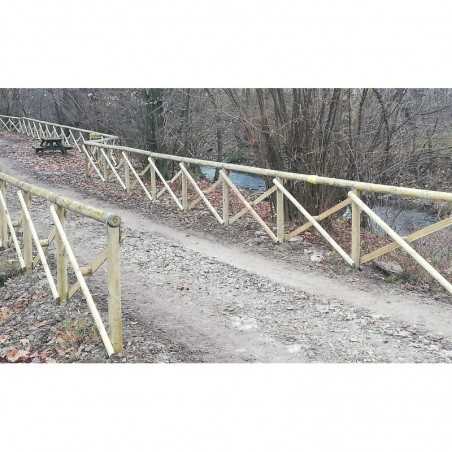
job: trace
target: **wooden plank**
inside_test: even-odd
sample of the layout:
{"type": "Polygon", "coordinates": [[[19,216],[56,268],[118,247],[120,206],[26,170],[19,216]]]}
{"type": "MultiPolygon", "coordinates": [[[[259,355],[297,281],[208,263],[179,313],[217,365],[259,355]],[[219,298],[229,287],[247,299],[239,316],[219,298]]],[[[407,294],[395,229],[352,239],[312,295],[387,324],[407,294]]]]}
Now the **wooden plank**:
{"type": "MultiPolygon", "coordinates": [[[[210,211],[214,216],[220,224],[223,224],[223,220],[202,191],[196,182],[188,171],[183,163],[180,163],[180,167],[183,173],[192,186],[201,198],[210,211]]],[[[187,202],[187,206],[188,208],[188,204],[187,202]]]]}
{"type": "MultiPolygon", "coordinates": [[[[312,216],[317,221],[321,221],[325,219],[344,208],[351,204],[351,200],[348,198],[327,210],[317,216],[312,216]]],[[[306,222],[306,223],[297,228],[288,234],[286,238],[292,238],[310,229],[314,225],[310,222],[306,222]]]]}
{"type": "Polygon", "coordinates": [[[124,165],[124,180],[126,187],[127,194],[128,193],[132,192],[131,191],[130,168],[123,156],[122,162],[124,165]]]}
{"type": "Polygon", "coordinates": [[[73,252],[54,206],[51,204],[50,209],[59,237],[63,243],[66,252],[76,277],[81,286],[81,290],[84,296],[93,319],[108,354],[110,357],[114,353],[114,349],[93,299],[89,289],[83,276],[81,273],[80,268],[73,252]]]}
{"type": "MultiPolygon", "coordinates": [[[[272,187],[263,193],[257,198],[254,200],[249,202],[250,205],[254,207],[267,198],[278,189],[274,186],[272,186],[272,187]]],[[[248,212],[248,209],[245,207],[233,216],[230,219],[230,224],[234,223],[236,221],[248,212]]]]}
{"type": "Polygon", "coordinates": [[[177,205],[181,211],[182,209],[183,211],[183,207],[181,203],[167,182],[161,174],[152,158],[150,157],[149,156],[148,160],[151,164],[151,165],[155,172],[162,182],[177,205]]]}
{"type": "MultiPolygon", "coordinates": [[[[277,228],[277,234],[278,242],[283,243],[285,236],[285,223],[284,198],[284,194],[281,190],[277,190],[277,228]]],[[[281,185],[283,184],[283,179],[277,178],[281,185]]]]}
{"type": "Polygon", "coordinates": [[[108,298],[108,312],[110,335],[113,347],[116,353],[123,351],[123,333],[122,316],[121,295],[120,272],[120,227],[115,227],[107,226],[107,262],[108,298]]]}
{"type": "MultiPolygon", "coordinates": [[[[56,244],[56,256],[57,278],[57,286],[59,295],[59,299],[61,303],[65,303],[68,298],[68,266],[67,255],[65,249],[64,244],[60,236],[55,232],[56,244]]],[[[56,212],[58,216],[60,224],[63,224],[65,220],[66,212],[64,208],[60,206],[56,206],[56,212]]]]}
{"type": "Polygon", "coordinates": [[[58,301],[59,297],[59,294],[52,275],[49,267],[37,233],[30,215],[28,202],[24,198],[23,193],[19,190],[17,193],[22,210],[24,212],[25,220],[31,232],[31,235],[36,247],[38,255],[44,269],[54,300],[58,301]]]}
{"type": "Polygon", "coordinates": [[[333,248],[351,267],[354,264],[352,259],[315,219],[312,215],[309,214],[306,210],[287,189],[281,185],[279,181],[276,178],[272,180],[279,190],[283,191],[285,195],[294,205],[313,225],[318,231],[333,248]]]}
{"type": "MultiPolygon", "coordinates": [[[[23,230],[23,239],[22,237],[23,245],[23,255],[25,264],[25,268],[27,272],[31,272],[33,263],[33,240],[31,228],[30,223],[26,221],[27,210],[22,209],[21,216],[21,222],[23,230]]],[[[28,210],[31,206],[32,198],[30,192],[25,192],[24,198],[21,193],[19,200],[23,199],[28,210]]]]}
{"type": "MultiPolygon", "coordinates": [[[[173,183],[182,175],[182,171],[180,169],[173,177],[173,178],[168,181],[168,185],[172,184],[173,183]]],[[[156,197],[157,199],[161,197],[167,190],[167,187],[165,186],[157,193],[156,197]]]]}
{"type": "Polygon", "coordinates": [[[2,191],[0,191],[0,204],[2,208],[9,230],[19,262],[21,270],[25,270],[25,262],[23,258],[20,246],[15,232],[9,212],[7,206],[6,201],[3,195],[2,191]]]}
{"type": "Polygon", "coordinates": [[[132,165],[127,156],[125,152],[122,153],[122,154],[125,161],[127,165],[130,169],[131,170],[133,175],[145,193],[148,198],[152,201],[154,200],[143,182],[132,165]]]}
{"type": "MultiPolygon", "coordinates": [[[[452,225],[452,217],[450,217],[428,226],[406,236],[402,238],[409,243],[413,242],[445,228],[452,225]]],[[[361,257],[361,263],[367,263],[371,261],[384,255],[394,251],[400,248],[399,244],[395,242],[392,242],[373,251],[361,257]]]]}
{"type": "MultiPolygon", "coordinates": [[[[107,259],[107,250],[102,251],[94,260],[84,267],[80,267],[81,272],[84,277],[88,276],[92,276],[104,263],[107,259]]],[[[72,297],[81,287],[78,281],[69,288],[68,293],[68,299],[71,299],[72,297]]]]}
{"type": "MultiPolygon", "coordinates": [[[[215,191],[222,181],[220,178],[214,183],[205,190],[202,192],[206,195],[209,194],[214,191],[215,191]]],[[[202,201],[202,197],[201,199],[200,195],[189,204],[189,210],[193,208],[202,201]]]]}
{"type": "Polygon", "coordinates": [[[247,209],[250,213],[255,219],[262,227],[272,239],[275,243],[278,241],[277,237],[269,227],[256,212],[248,201],[244,197],[236,186],[232,182],[226,174],[224,170],[220,170],[220,173],[225,181],[237,197],[247,209]]]}
{"type": "Polygon", "coordinates": [[[348,196],[376,223],[405,251],[425,270],[442,286],[452,295],[452,284],[448,281],[429,263],[419,254],[398,234],[352,192],[348,192],[348,196]]]}
{"type": "Polygon", "coordinates": [[[85,145],[83,143],[82,145],[82,149],[86,156],[89,162],[97,174],[104,183],[105,181],[105,179],[96,165],[88,150],[87,150],[85,145]]]}
{"type": "Polygon", "coordinates": [[[151,181],[151,194],[153,199],[156,199],[157,195],[157,194],[156,173],[154,167],[153,169],[152,164],[150,169],[151,181]]]}
{"type": "MultiPolygon", "coordinates": [[[[311,184],[317,184],[379,193],[390,193],[405,197],[428,199],[440,201],[452,201],[452,192],[443,192],[394,186],[341,179],[283,171],[248,166],[229,163],[218,162],[153,152],[143,150],[124,146],[111,146],[115,149],[146,156],[153,158],[186,163],[217,168],[225,170],[235,171],[263,176],[279,177],[286,180],[293,180],[302,181],[311,184]]],[[[110,145],[105,145],[105,147],[109,147],[110,145]]]]}
{"type": "MultiPolygon", "coordinates": [[[[7,249],[9,240],[8,239],[8,227],[6,215],[2,205],[0,203],[0,246],[7,249]]],[[[5,199],[6,199],[6,195],[7,187],[6,182],[2,180],[0,180],[0,191],[5,199]]]]}
{"type": "Polygon", "coordinates": [[[223,224],[225,225],[229,225],[230,223],[230,194],[229,187],[226,181],[221,177],[216,181],[218,182],[222,181],[221,182],[222,186],[222,206],[223,224]]]}
{"type": "Polygon", "coordinates": [[[104,158],[106,162],[110,168],[120,184],[124,190],[126,190],[126,186],[124,183],[116,170],[116,169],[108,157],[103,148],[100,148],[100,151],[104,158]]]}
{"type": "Polygon", "coordinates": [[[188,210],[188,180],[187,175],[183,173],[181,177],[181,182],[182,180],[181,187],[181,193],[183,210],[186,211],[188,210]]]}
{"type": "MultiPolygon", "coordinates": [[[[354,267],[358,270],[360,266],[361,248],[361,210],[356,203],[352,202],[352,233],[351,255],[354,262],[354,267]]],[[[356,197],[359,197],[359,192],[356,190],[352,190],[356,197]]]]}

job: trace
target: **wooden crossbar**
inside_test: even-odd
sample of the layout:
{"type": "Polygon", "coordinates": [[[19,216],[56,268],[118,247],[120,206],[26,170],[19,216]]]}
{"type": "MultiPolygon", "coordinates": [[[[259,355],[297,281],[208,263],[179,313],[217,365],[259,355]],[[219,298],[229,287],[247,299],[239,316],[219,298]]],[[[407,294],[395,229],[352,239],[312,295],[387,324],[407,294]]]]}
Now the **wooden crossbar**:
{"type": "Polygon", "coordinates": [[[354,264],[353,260],[327,232],[318,222],[294,197],[276,178],[272,180],[277,187],[277,188],[283,192],[283,193],[292,203],[313,225],[318,231],[333,248],[350,266],[353,266],[354,264]]]}
{"type": "MultiPolygon", "coordinates": [[[[140,176],[141,179],[147,172],[148,172],[151,167],[151,165],[149,164],[141,171],[136,173],[140,176]]],[[[135,180],[130,183],[130,189],[132,189],[139,183],[137,182],[139,181],[135,180]]]]}
{"type": "MultiPolygon", "coordinates": [[[[168,185],[173,183],[182,175],[182,171],[180,170],[168,181],[168,185]]],[[[163,195],[167,190],[167,187],[165,186],[157,193],[156,198],[157,199],[163,195]]]]}
{"type": "MultiPolygon", "coordinates": [[[[351,204],[351,200],[348,198],[320,214],[312,217],[318,221],[322,221],[330,216],[346,207],[351,204]]],[[[297,228],[291,232],[286,235],[289,239],[294,237],[310,229],[314,225],[310,222],[306,222],[306,223],[297,228]]]]}
{"type": "MultiPolygon", "coordinates": [[[[452,217],[450,217],[421,229],[407,236],[403,237],[404,240],[409,243],[413,242],[445,228],[452,225],[452,217]]],[[[399,244],[395,242],[392,242],[373,251],[361,257],[361,263],[366,263],[371,261],[377,258],[387,254],[400,248],[399,244]]]]}
{"type": "MultiPolygon", "coordinates": [[[[91,276],[104,264],[108,257],[107,250],[102,251],[95,259],[84,267],[80,267],[81,272],[84,277],[91,276]]],[[[72,298],[72,297],[81,287],[80,283],[77,281],[69,288],[68,293],[68,299],[72,298]]]]}
{"type": "Polygon", "coordinates": [[[91,294],[91,293],[81,272],[80,268],[76,259],[54,206],[52,204],[50,207],[51,214],[59,236],[64,246],[67,256],[72,267],[78,282],[79,282],[81,290],[85,298],[94,321],[103,343],[109,356],[110,356],[115,352],[104,325],[91,294]]]}
{"type": "Polygon", "coordinates": [[[85,145],[83,143],[82,145],[82,149],[88,159],[89,162],[96,172],[97,174],[104,183],[105,181],[105,179],[96,165],[88,150],[87,150],[85,145]]]}
{"type": "MultiPolygon", "coordinates": [[[[47,248],[47,252],[56,236],[56,228],[53,228],[49,235],[47,239],[43,240],[41,240],[41,246],[45,247],[47,248]]],[[[37,264],[39,261],[39,256],[36,256],[33,261],[33,266],[37,265],[37,264]]]]}
{"type": "MultiPolygon", "coordinates": [[[[278,189],[274,186],[272,186],[272,187],[263,193],[257,198],[254,200],[250,202],[250,205],[254,207],[267,198],[278,189]]],[[[248,212],[248,210],[246,207],[244,208],[229,219],[229,223],[232,224],[248,212]]]]}
{"type": "Polygon", "coordinates": [[[348,195],[354,203],[372,219],[377,224],[405,251],[438,282],[452,295],[452,284],[448,281],[429,263],[418,253],[398,234],[386,223],[371,209],[357,196],[353,193],[349,191],[348,195]]]}
{"type": "Polygon", "coordinates": [[[165,179],[160,172],[155,164],[154,160],[150,157],[149,156],[148,160],[150,163],[155,172],[160,179],[179,208],[180,210],[184,210],[182,205],[178,198],[173,191],[165,179]]]}
{"type": "Polygon", "coordinates": [[[9,131],[9,129],[7,125],[3,120],[3,119],[0,118],[0,122],[2,123],[5,128],[5,129],[9,131]]]}
{"type": "Polygon", "coordinates": [[[12,125],[15,129],[17,132],[17,133],[21,133],[20,132],[18,128],[15,123],[11,120],[10,121],[12,125]]]}
{"type": "Polygon", "coordinates": [[[37,250],[38,256],[44,269],[45,274],[49,284],[54,300],[58,301],[60,297],[52,275],[49,267],[39,238],[32,220],[31,216],[24,198],[22,192],[19,190],[17,193],[24,217],[30,229],[33,241],[37,250]]]}
{"type": "Polygon", "coordinates": [[[105,160],[120,184],[124,190],[126,190],[126,186],[117,172],[115,166],[114,166],[105,152],[103,148],[100,148],[100,151],[105,160]]]}
{"type": "Polygon", "coordinates": [[[123,158],[126,163],[130,169],[132,173],[143,190],[148,198],[152,201],[154,200],[143,182],[128,158],[125,152],[122,152],[123,158]]]}
{"type": "Polygon", "coordinates": [[[24,270],[26,267],[24,259],[22,255],[21,249],[17,238],[7,206],[6,201],[1,190],[0,191],[0,203],[3,210],[3,214],[6,219],[7,223],[11,236],[14,246],[19,262],[21,270],[24,270]]]}
{"type": "Polygon", "coordinates": [[[188,171],[183,163],[180,163],[180,167],[183,173],[192,186],[201,198],[210,211],[214,216],[220,224],[221,224],[225,223],[216,210],[211,204],[203,192],[188,171]]]}
{"type": "Polygon", "coordinates": [[[274,242],[278,242],[278,238],[276,236],[273,232],[265,222],[257,213],[253,208],[250,203],[246,200],[239,190],[233,183],[227,175],[224,170],[219,170],[222,178],[242,203],[246,207],[249,212],[262,227],[272,239],[274,242]]]}
{"type": "MultiPolygon", "coordinates": [[[[222,182],[220,178],[205,190],[202,192],[206,195],[211,193],[216,190],[221,183],[222,182]]],[[[189,210],[193,208],[198,204],[201,202],[202,199],[199,195],[197,198],[192,201],[191,202],[188,207],[189,210]]]]}

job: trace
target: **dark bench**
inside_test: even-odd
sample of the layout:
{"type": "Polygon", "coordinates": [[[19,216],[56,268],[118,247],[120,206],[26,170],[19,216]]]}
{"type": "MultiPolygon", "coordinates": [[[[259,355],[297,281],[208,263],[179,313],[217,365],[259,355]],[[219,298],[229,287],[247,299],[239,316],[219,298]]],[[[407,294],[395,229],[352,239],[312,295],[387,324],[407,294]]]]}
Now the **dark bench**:
{"type": "Polygon", "coordinates": [[[62,154],[66,154],[68,150],[72,149],[72,147],[64,145],[62,138],[42,138],[41,141],[40,146],[34,147],[36,154],[42,154],[46,151],[61,151],[62,154]]]}

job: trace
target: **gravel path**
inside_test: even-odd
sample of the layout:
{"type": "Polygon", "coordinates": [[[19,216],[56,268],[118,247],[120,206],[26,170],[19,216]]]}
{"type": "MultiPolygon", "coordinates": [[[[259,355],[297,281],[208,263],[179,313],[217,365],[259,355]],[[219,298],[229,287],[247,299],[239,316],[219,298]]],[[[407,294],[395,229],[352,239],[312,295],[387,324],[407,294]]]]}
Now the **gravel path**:
{"type": "MultiPolygon", "coordinates": [[[[449,325],[452,312],[451,306],[407,292],[381,291],[374,287],[362,291],[346,283],[315,272],[306,273],[302,270],[230,245],[226,246],[213,238],[190,230],[172,229],[131,209],[124,209],[59,186],[57,191],[117,212],[124,220],[124,241],[122,249],[122,276],[126,347],[124,355],[115,359],[124,361],[205,362],[311,362],[449,362],[452,358],[452,329],[449,325]]],[[[68,224],[68,235],[82,264],[104,246],[99,237],[104,237],[102,226],[71,214],[68,224]]],[[[87,282],[104,314],[106,295],[103,272],[99,272],[87,282]]],[[[35,204],[33,210],[33,217],[42,231],[48,229],[50,219],[46,205],[35,204]]],[[[103,361],[101,347],[97,345],[69,360],[103,361]]],[[[0,169],[23,177],[28,171],[3,158],[0,169]]]]}

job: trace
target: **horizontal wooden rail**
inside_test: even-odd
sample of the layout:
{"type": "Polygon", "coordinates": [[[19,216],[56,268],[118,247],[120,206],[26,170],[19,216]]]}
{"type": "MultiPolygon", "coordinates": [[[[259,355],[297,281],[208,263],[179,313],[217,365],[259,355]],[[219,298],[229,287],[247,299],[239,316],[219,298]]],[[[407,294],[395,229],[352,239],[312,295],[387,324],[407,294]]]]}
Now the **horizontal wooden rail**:
{"type": "Polygon", "coordinates": [[[33,195],[47,199],[49,201],[66,209],[90,218],[97,221],[116,227],[120,225],[120,216],[106,212],[104,210],[96,208],[72,199],[62,196],[43,188],[23,181],[0,171],[0,180],[5,182],[33,195]]]}
{"type": "MultiPolygon", "coordinates": [[[[325,185],[370,192],[392,194],[404,197],[408,197],[426,199],[441,201],[452,202],[452,193],[419,189],[362,182],[319,176],[288,172],[242,165],[216,162],[212,161],[152,152],[125,146],[102,144],[103,148],[127,152],[164,160],[174,161],[222,169],[275,178],[278,177],[282,179],[307,182],[313,184],[325,185]]],[[[89,146],[98,146],[100,144],[89,140],[84,143],[89,146]]]]}
{"type": "Polygon", "coordinates": [[[0,173],[0,241],[3,249],[14,248],[21,271],[31,272],[39,262],[42,264],[53,298],[57,302],[64,303],[80,289],[85,297],[90,311],[109,356],[123,350],[122,312],[121,303],[120,268],[120,248],[121,236],[120,229],[121,221],[119,217],[64,197],[59,196],[52,192],[22,181],[4,173],[0,173]],[[79,267],[63,227],[66,216],[66,210],[70,210],[81,215],[105,223],[107,236],[107,247],[98,257],[85,268],[79,267]],[[107,333],[84,277],[93,275],[105,262],[107,266],[108,317],[109,321],[110,337],[107,333]],[[31,215],[32,196],[43,198],[51,202],[50,211],[55,226],[46,239],[41,241],[31,215]],[[13,221],[7,203],[7,186],[19,188],[16,193],[19,201],[18,220],[13,221]],[[56,283],[46,256],[50,251],[50,246],[55,242],[56,283]],[[72,266],[78,282],[69,287],[68,260],[72,266]],[[34,257],[33,247],[37,251],[34,257]]]}
{"type": "Polygon", "coordinates": [[[388,225],[374,212],[355,194],[349,191],[348,195],[354,204],[355,203],[364,212],[379,226],[409,255],[436,280],[452,295],[452,284],[448,281],[429,263],[418,253],[398,234],[388,225]]]}
{"type": "MultiPolygon", "coordinates": [[[[221,225],[228,226],[233,224],[249,213],[273,241],[278,243],[290,240],[314,227],[329,244],[349,265],[358,268],[363,264],[399,248],[404,248],[397,240],[361,257],[361,211],[360,196],[365,192],[370,192],[409,198],[427,199],[432,201],[452,203],[452,193],[405,187],[371,183],[290,172],[179,156],[153,152],[126,146],[120,146],[116,143],[117,137],[109,135],[26,118],[0,116],[0,125],[13,132],[23,133],[36,138],[53,132],[68,142],[72,141],[80,152],[86,163],[86,175],[90,176],[95,172],[103,182],[117,181],[123,189],[130,193],[137,187],[141,188],[150,202],[157,202],[163,195],[168,195],[181,211],[188,212],[199,203],[203,203],[221,225]],[[343,201],[317,215],[310,215],[285,186],[288,181],[342,188],[353,193],[343,201]],[[350,205],[352,214],[351,229],[351,249],[350,256],[319,223],[350,205]],[[247,193],[242,192],[232,181],[228,175],[230,171],[260,176],[267,178],[267,189],[254,200],[247,200],[247,193]],[[202,189],[190,172],[190,165],[204,166],[219,169],[220,178],[208,187],[202,189]],[[276,235],[272,229],[273,225],[266,222],[254,208],[270,196],[275,196],[276,235]],[[291,231],[286,231],[285,202],[288,200],[300,211],[307,221],[291,231]],[[157,160],[178,162],[180,169],[170,180],[166,180],[159,169],[157,160]],[[218,189],[222,185],[222,212],[217,211],[218,206],[208,200],[207,195],[218,189]],[[235,195],[242,205],[238,212],[230,212],[231,204],[230,195],[235,195]],[[135,167],[138,157],[145,157],[147,165],[139,171],[135,167]],[[89,133],[90,138],[86,140],[81,133],[89,133]],[[157,183],[160,179],[161,185],[157,191],[157,183]],[[189,193],[190,186],[195,194],[189,193]],[[355,203],[353,196],[360,200],[355,203]],[[70,131],[68,136],[64,129],[70,131]],[[150,175],[150,180],[144,176],[150,175]]],[[[446,220],[411,234],[403,239],[405,244],[450,226],[450,221],[446,220]]],[[[91,211],[91,218],[99,219],[98,213],[91,211]]],[[[103,217],[100,221],[111,222],[103,217]]],[[[72,209],[61,201],[65,208],[72,209]]],[[[3,233],[0,229],[0,242],[3,233]]],[[[444,288],[449,287],[442,281],[444,288]]],[[[0,189],[2,180],[0,172],[0,189]]]]}
{"type": "Polygon", "coordinates": [[[4,115],[0,115],[0,118],[6,118],[11,119],[31,121],[35,123],[42,124],[49,126],[53,126],[61,128],[68,129],[79,132],[90,134],[94,134],[105,137],[118,139],[118,137],[112,134],[100,133],[96,131],[85,129],[60,124],[31,118],[25,117],[10,116],[4,115]]]}

